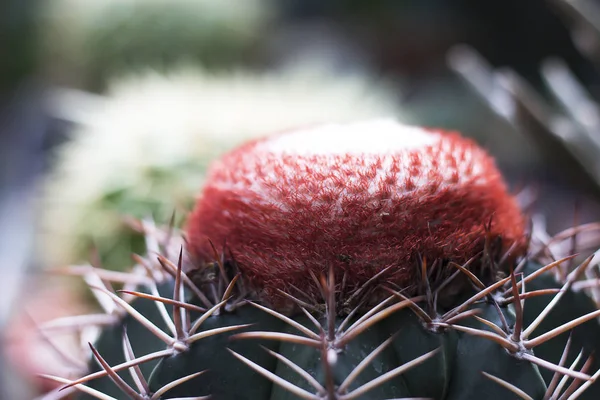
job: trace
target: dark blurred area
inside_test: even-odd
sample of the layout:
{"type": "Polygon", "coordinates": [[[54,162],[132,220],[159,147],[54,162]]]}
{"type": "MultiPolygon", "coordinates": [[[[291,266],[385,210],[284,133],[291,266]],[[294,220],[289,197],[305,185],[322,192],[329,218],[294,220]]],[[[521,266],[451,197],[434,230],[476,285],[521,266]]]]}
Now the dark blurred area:
{"type": "MultiPolygon", "coordinates": [[[[33,209],[31,204],[33,196],[35,178],[41,171],[41,161],[44,155],[43,143],[47,130],[47,121],[41,101],[41,85],[36,83],[37,57],[36,11],[37,1],[21,1],[7,0],[0,3],[0,247],[2,283],[0,290],[0,332],[2,332],[21,283],[21,277],[24,270],[29,265],[33,233],[33,209]]],[[[21,392],[4,357],[4,346],[0,346],[0,398],[16,398],[21,392]]]]}
{"type": "MultiPolygon", "coordinates": [[[[57,89],[71,88],[97,95],[105,94],[108,72],[120,73],[128,68],[166,70],[180,61],[202,64],[212,71],[226,71],[238,68],[260,71],[297,63],[306,57],[321,58],[341,72],[348,69],[363,68],[399,83],[401,108],[409,122],[458,130],[482,143],[494,154],[513,188],[535,187],[538,201],[534,208],[550,216],[547,227],[554,232],[572,225],[577,203],[579,223],[600,218],[597,175],[581,166],[577,158],[560,146],[545,146],[544,135],[540,141],[509,124],[448,65],[448,53],[454,46],[465,44],[476,50],[493,68],[511,68],[543,96],[550,97],[540,70],[541,64],[550,57],[561,58],[594,98],[598,95],[600,76],[596,67],[574,44],[571,27],[554,0],[508,0],[495,2],[474,0],[414,0],[346,1],[297,0],[265,1],[269,16],[249,40],[206,34],[200,29],[172,33],[167,18],[183,18],[180,14],[149,13],[142,19],[136,17],[143,12],[139,3],[121,14],[105,14],[94,27],[93,40],[68,49],[59,45],[79,29],[77,13],[62,14],[70,8],[53,8],[37,0],[1,0],[0,5],[0,275],[0,332],[12,311],[26,271],[36,269],[44,254],[33,254],[38,209],[35,204],[44,172],[52,168],[50,153],[69,137],[69,131],[77,122],[55,112],[54,94],[57,89]],[[74,30],[59,33],[51,19],[64,17],[74,30]],[[145,31],[156,37],[150,45],[144,43],[145,31]],[[189,49],[203,48],[199,57],[189,53],[189,49]],[[122,32],[130,33],[123,43],[117,42],[122,32]],[[139,55],[130,46],[139,43],[139,55]]],[[[17,379],[10,378],[0,346],[0,399],[28,398],[17,379]]],[[[197,25],[193,18],[172,24],[193,27],[197,25]]],[[[85,11],[86,18],[95,13],[85,11]]]]}

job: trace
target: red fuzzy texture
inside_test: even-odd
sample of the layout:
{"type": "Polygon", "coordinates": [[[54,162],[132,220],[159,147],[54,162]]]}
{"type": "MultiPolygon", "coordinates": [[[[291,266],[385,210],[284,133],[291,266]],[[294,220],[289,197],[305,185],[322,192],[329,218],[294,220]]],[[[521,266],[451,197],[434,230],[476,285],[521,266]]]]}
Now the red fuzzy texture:
{"type": "MultiPolygon", "coordinates": [[[[289,289],[291,284],[304,291],[311,283],[309,269],[318,275],[332,266],[339,276],[345,272],[347,287],[358,287],[383,268],[395,266],[386,277],[402,287],[419,280],[415,261],[419,258],[451,260],[462,264],[482,250],[486,235],[486,227],[491,219],[490,236],[501,237],[505,250],[514,243],[522,250],[524,243],[524,219],[513,197],[508,194],[502,177],[490,156],[472,141],[453,133],[415,128],[407,133],[402,125],[394,124],[398,135],[414,135],[416,130],[435,139],[434,143],[364,152],[354,149],[350,152],[310,150],[311,143],[303,143],[309,150],[282,149],[271,144],[288,133],[249,143],[229,153],[212,166],[204,189],[188,222],[188,241],[191,252],[200,261],[214,261],[214,253],[208,239],[221,251],[230,251],[248,281],[269,295],[280,289],[289,289]]],[[[378,136],[372,130],[379,126],[366,123],[362,139],[367,147],[378,136]]],[[[321,139],[327,141],[328,132],[343,131],[345,126],[334,126],[330,129],[320,128],[315,147],[319,148],[321,139]]]]}

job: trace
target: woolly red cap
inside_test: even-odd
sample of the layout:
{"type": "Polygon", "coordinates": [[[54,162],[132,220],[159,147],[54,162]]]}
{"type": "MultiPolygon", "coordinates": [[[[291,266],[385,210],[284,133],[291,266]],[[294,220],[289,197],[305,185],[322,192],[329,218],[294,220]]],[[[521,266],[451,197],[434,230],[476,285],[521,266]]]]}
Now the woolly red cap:
{"type": "Polygon", "coordinates": [[[204,189],[188,222],[188,241],[191,252],[199,261],[214,261],[214,252],[208,239],[221,251],[231,254],[250,283],[273,295],[277,289],[287,290],[292,285],[302,290],[312,283],[308,270],[320,274],[332,266],[340,276],[345,274],[345,284],[350,287],[360,286],[384,268],[393,266],[386,277],[402,287],[420,278],[414,264],[419,257],[464,263],[483,249],[486,236],[501,238],[505,250],[513,244],[522,249],[524,242],[524,219],[513,197],[507,193],[505,184],[491,157],[479,146],[458,134],[407,126],[388,119],[343,125],[328,125],[280,134],[249,143],[229,153],[212,165],[204,189]]]}

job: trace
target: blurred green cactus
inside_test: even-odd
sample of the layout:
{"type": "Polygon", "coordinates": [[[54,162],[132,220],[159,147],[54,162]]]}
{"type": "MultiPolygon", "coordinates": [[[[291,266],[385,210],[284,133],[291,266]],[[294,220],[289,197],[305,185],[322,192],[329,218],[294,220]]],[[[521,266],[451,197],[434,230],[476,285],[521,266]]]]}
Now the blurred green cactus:
{"type": "Polygon", "coordinates": [[[214,69],[249,63],[257,57],[256,45],[271,19],[272,7],[266,0],[252,0],[241,2],[204,0],[96,1],[60,0],[44,4],[42,26],[43,48],[49,75],[52,80],[60,84],[94,90],[102,90],[111,79],[128,73],[144,71],[148,69],[166,71],[183,63],[198,65],[214,69]]]}

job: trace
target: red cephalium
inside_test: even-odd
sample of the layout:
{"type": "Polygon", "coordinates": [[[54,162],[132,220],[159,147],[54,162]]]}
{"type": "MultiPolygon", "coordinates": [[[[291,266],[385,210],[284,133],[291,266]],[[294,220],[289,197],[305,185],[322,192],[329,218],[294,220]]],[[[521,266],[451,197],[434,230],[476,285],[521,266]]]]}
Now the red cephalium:
{"type": "Polygon", "coordinates": [[[280,134],[243,145],[218,160],[210,170],[205,187],[188,222],[188,240],[191,253],[201,262],[214,261],[214,252],[208,239],[221,251],[230,252],[249,282],[268,296],[276,294],[276,289],[291,290],[291,284],[301,291],[311,285],[310,270],[318,276],[332,266],[339,277],[345,275],[346,287],[358,287],[387,266],[393,266],[386,274],[386,278],[403,287],[421,278],[415,265],[419,259],[465,262],[482,251],[486,237],[501,240],[504,250],[515,244],[522,249],[524,220],[513,197],[508,194],[503,179],[490,156],[472,141],[453,133],[407,126],[386,119],[344,125],[328,125],[280,134]]]}

